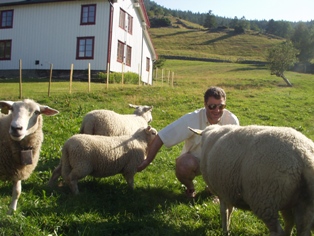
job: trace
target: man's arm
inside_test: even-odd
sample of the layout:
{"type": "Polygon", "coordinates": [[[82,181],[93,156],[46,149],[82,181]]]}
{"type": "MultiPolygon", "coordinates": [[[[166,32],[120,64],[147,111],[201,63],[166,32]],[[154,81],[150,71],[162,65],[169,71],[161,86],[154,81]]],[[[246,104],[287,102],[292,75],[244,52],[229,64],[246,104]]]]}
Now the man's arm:
{"type": "Polygon", "coordinates": [[[163,143],[163,142],[159,136],[160,135],[157,135],[152,142],[149,147],[149,152],[148,150],[147,158],[138,166],[137,171],[139,172],[145,169],[154,159],[161,147],[162,147],[163,143]]]}

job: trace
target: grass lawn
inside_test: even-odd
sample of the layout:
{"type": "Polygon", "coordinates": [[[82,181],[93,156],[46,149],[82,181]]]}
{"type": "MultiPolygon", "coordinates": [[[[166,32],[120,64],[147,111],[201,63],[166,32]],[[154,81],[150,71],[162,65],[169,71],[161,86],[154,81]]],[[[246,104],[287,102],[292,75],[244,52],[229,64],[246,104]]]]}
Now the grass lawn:
{"type": "MultiPolygon", "coordinates": [[[[135,191],[130,191],[121,175],[100,179],[87,177],[79,182],[80,195],[74,197],[67,186],[50,189],[46,185],[54,168],[58,163],[62,146],[67,139],[78,132],[84,114],[95,109],[110,109],[122,113],[131,113],[128,103],[154,105],[152,126],[159,130],[186,113],[203,106],[203,93],[210,85],[222,86],[227,91],[227,108],[237,115],[242,126],[252,124],[293,127],[314,140],[314,79],[312,75],[287,72],[286,76],[294,86],[288,88],[282,79],[272,76],[264,67],[241,64],[166,60],[165,71],[169,70],[175,73],[174,86],[169,86],[167,80],[161,81],[161,70],[157,75],[152,86],[110,84],[108,90],[104,83],[92,83],[90,93],[86,82],[74,82],[71,95],[69,91],[69,83],[53,81],[49,98],[48,94],[48,79],[26,80],[22,87],[24,98],[31,98],[42,104],[48,105],[60,111],[57,116],[44,117],[44,131],[45,137],[38,166],[30,178],[22,183],[22,194],[19,201],[17,212],[12,216],[5,215],[11,198],[12,184],[8,182],[0,182],[0,235],[209,235],[221,235],[219,205],[213,203],[204,190],[205,185],[200,175],[195,179],[196,189],[199,193],[195,200],[187,200],[183,193],[183,188],[176,178],[174,171],[175,158],[180,154],[182,144],[169,148],[162,148],[153,163],[145,170],[135,176],[135,191]]],[[[231,221],[231,235],[268,235],[265,225],[249,212],[236,210],[231,221]]],[[[0,80],[0,100],[19,100],[19,86],[16,80],[0,80]]]]}

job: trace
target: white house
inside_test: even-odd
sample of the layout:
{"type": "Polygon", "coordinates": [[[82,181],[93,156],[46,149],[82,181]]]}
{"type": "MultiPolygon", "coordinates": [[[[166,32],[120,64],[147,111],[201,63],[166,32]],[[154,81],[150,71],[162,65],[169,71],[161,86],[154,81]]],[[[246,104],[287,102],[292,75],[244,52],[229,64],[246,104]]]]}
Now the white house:
{"type": "Polygon", "coordinates": [[[52,63],[54,71],[69,71],[71,64],[74,64],[74,70],[87,70],[89,62],[92,71],[107,71],[108,67],[111,72],[133,72],[139,74],[144,83],[152,84],[152,77],[153,61],[158,58],[148,32],[149,22],[143,0],[0,0],[0,75],[6,71],[19,70],[19,61],[22,60],[22,70],[49,70],[52,63]]]}

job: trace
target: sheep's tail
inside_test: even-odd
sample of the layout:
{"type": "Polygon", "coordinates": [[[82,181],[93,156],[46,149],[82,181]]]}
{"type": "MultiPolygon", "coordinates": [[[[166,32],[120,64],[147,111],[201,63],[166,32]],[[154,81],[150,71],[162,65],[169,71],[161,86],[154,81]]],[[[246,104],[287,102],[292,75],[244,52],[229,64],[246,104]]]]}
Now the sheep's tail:
{"type": "Polygon", "coordinates": [[[63,165],[62,166],[61,174],[63,178],[67,183],[67,178],[71,172],[72,170],[72,168],[69,161],[69,154],[67,149],[63,148],[62,153],[61,161],[59,162],[63,165]]]}
{"type": "Polygon", "coordinates": [[[57,181],[57,180],[61,175],[62,167],[61,160],[58,166],[57,166],[53,172],[51,177],[48,183],[48,186],[53,187],[57,181]]]}
{"type": "Polygon", "coordinates": [[[83,121],[81,126],[80,129],[80,134],[89,134],[94,135],[95,133],[95,131],[94,122],[87,122],[83,121]]]}

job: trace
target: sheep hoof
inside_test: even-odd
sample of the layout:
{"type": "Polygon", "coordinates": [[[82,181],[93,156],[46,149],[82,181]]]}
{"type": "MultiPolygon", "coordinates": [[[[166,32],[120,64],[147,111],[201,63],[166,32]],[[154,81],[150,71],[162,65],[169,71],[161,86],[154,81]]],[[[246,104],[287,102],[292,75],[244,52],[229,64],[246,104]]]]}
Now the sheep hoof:
{"type": "Polygon", "coordinates": [[[196,193],[195,189],[187,189],[185,192],[187,197],[190,198],[195,198],[196,194],[196,193]]]}
{"type": "Polygon", "coordinates": [[[7,210],[7,215],[13,215],[15,212],[15,210],[11,208],[9,208],[8,212],[7,210]]]}

